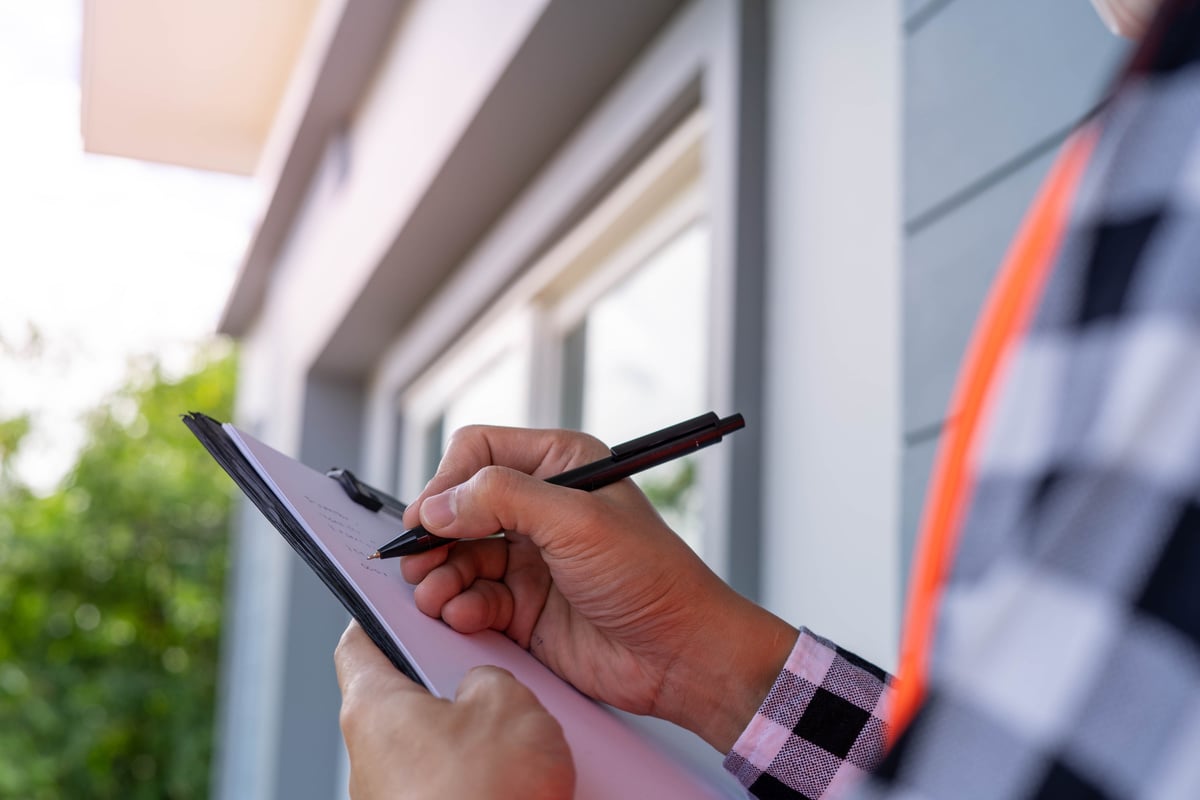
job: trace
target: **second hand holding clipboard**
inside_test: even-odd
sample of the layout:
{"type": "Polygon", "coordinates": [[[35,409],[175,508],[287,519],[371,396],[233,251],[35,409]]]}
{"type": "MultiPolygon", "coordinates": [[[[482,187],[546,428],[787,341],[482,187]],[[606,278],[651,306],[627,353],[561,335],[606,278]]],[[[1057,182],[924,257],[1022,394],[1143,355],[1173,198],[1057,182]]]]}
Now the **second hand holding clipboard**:
{"type": "MultiPolygon", "coordinates": [[[[656,466],[683,456],[720,441],[726,435],[744,427],[745,423],[741,413],[720,419],[713,411],[613,447],[610,456],[546,479],[547,483],[585,491],[593,491],[656,466]]],[[[436,536],[419,526],[405,531],[381,547],[370,558],[383,559],[416,554],[447,545],[458,540],[436,536]]],[[[337,478],[355,501],[367,505],[356,498],[346,480],[337,476],[333,472],[349,473],[336,469],[329,474],[337,478]]],[[[350,475],[349,480],[365,489],[364,495],[377,494],[388,497],[360,483],[350,475]]],[[[403,505],[389,497],[392,501],[400,506],[403,514],[403,505]]]]}

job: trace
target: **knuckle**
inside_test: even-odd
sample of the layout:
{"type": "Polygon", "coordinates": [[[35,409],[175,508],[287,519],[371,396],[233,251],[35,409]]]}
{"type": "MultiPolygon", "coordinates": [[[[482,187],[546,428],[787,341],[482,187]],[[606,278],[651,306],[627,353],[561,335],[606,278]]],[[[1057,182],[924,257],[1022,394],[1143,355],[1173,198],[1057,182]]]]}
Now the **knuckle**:
{"type": "Polygon", "coordinates": [[[447,440],[446,452],[448,453],[471,448],[474,443],[485,439],[487,426],[473,424],[457,428],[450,435],[447,440]]]}
{"type": "Polygon", "coordinates": [[[582,433],[578,434],[579,440],[577,445],[582,455],[590,458],[599,457],[609,454],[610,450],[608,446],[598,438],[590,434],[582,433]]]}
{"type": "Polygon", "coordinates": [[[351,742],[355,739],[360,728],[362,716],[360,703],[351,694],[347,694],[344,698],[339,713],[339,725],[345,739],[351,742]]]}
{"type": "Polygon", "coordinates": [[[475,667],[468,672],[468,677],[472,686],[490,692],[502,691],[511,683],[515,681],[511,673],[502,668],[488,665],[475,667]]]}
{"type": "Polygon", "coordinates": [[[438,491],[466,479],[486,455],[488,451],[487,441],[489,427],[481,425],[468,425],[454,430],[449,436],[436,472],[426,486],[426,491],[434,490],[438,491]]]}
{"type": "Polygon", "coordinates": [[[472,495],[476,494],[491,501],[503,501],[511,492],[513,488],[513,473],[508,469],[494,465],[482,467],[468,483],[472,495]]]}
{"type": "Polygon", "coordinates": [[[494,707],[502,705],[514,686],[519,686],[511,673],[499,667],[491,666],[477,666],[468,671],[459,687],[458,700],[473,704],[481,704],[485,707],[494,707]]]}
{"type": "Polygon", "coordinates": [[[591,461],[609,454],[609,447],[601,440],[595,436],[584,432],[568,430],[559,430],[555,440],[555,446],[566,459],[575,461],[584,460],[591,461]]]}

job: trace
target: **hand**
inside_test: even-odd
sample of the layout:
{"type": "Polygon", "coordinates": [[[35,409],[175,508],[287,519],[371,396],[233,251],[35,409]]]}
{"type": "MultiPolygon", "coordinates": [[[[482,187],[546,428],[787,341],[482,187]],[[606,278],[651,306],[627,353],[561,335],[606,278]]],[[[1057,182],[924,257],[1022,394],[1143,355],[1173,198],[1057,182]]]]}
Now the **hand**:
{"type": "Polygon", "coordinates": [[[572,797],[575,777],[571,755],[558,722],[542,707],[534,695],[505,671],[494,667],[476,667],[463,678],[453,702],[436,698],[396,670],[354,621],[341,638],[334,656],[342,694],[341,725],[351,763],[350,796],[356,800],[379,798],[474,798],[554,800],[572,797]]]}
{"type": "Polygon", "coordinates": [[[401,575],[416,586],[415,597],[419,609],[466,633],[492,628],[503,632],[584,693],[632,713],[657,715],[693,730],[720,751],[727,751],[752,717],[779,672],[798,634],[795,629],[748,601],[724,584],[664,522],[630,479],[591,493],[549,485],[544,478],[608,455],[608,448],[592,437],[570,432],[469,427],[455,433],[435,477],[408,509],[404,521],[449,538],[476,539],[505,530],[505,538],[466,541],[401,560],[401,575]]]}

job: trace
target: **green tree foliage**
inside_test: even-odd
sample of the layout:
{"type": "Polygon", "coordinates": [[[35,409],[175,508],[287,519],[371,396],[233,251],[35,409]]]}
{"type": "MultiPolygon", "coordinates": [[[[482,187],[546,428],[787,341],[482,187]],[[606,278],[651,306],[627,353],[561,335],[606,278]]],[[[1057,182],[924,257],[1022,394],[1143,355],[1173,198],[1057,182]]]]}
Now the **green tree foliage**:
{"type": "Polygon", "coordinates": [[[690,456],[678,461],[675,469],[664,475],[658,472],[651,478],[644,478],[639,484],[646,496],[661,513],[681,515],[686,513],[693,492],[696,487],[697,472],[695,456],[690,456]]]}
{"type": "Polygon", "coordinates": [[[231,484],[178,419],[181,412],[194,409],[229,418],[235,369],[232,356],[210,356],[196,372],[180,380],[169,379],[153,364],[89,417],[87,445],[57,492],[40,497],[17,481],[11,466],[30,424],[26,417],[0,422],[0,798],[187,798],[207,796],[222,592],[226,573],[231,484]]]}

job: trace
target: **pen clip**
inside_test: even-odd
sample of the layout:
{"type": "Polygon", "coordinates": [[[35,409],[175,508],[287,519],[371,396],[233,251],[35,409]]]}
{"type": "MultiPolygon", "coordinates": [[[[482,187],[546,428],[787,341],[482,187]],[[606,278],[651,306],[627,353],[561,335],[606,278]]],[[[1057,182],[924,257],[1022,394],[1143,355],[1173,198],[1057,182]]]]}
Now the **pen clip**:
{"type": "Polygon", "coordinates": [[[711,411],[694,418],[678,423],[669,427],[612,447],[611,451],[613,459],[618,461],[659,445],[693,435],[716,426],[719,421],[717,414],[711,411]]]}
{"type": "Polygon", "coordinates": [[[326,475],[338,482],[352,501],[374,512],[385,511],[397,517],[402,517],[407,505],[388,494],[368,485],[360,480],[349,469],[335,468],[327,471],[326,475]]]}

